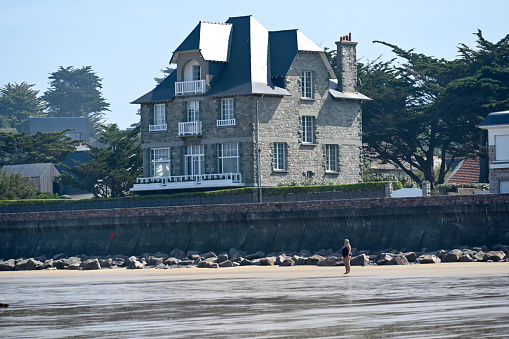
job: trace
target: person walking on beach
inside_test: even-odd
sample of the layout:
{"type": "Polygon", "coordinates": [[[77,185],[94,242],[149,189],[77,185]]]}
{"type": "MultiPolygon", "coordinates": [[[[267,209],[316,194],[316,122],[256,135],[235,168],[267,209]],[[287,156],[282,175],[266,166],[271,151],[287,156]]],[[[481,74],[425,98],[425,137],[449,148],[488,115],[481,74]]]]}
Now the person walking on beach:
{"type": "Polygon", "coordinates": [[[344,245],[342,249],[342,250],[343,261],[345,266],[346,272],[343,274],[349,274],[350,272],[350,265],[351,251],[351,247],[350,243],[348,239],[345,239],[344,241],[344,245]]]}

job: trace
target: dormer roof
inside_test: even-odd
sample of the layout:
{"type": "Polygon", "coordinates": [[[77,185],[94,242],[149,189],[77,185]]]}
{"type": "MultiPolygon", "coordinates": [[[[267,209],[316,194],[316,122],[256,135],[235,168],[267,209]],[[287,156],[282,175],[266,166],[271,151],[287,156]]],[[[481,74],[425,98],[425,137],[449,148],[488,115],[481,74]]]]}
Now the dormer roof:
{"type": "MultiPolygon", "coordinates": [[[[290,94],[276,78],[285,77],[298,51],[320,53],[332,79],[335,76],[323,50],[298,30],[274,31],[270,32],[255,19],[251,16],[230,17],[224,24],[218,23],[200,22],[173,53],[171,62],[176,63],[180,53],[193,52],[199,51],[204,60],[218,65],[210,83],[210,89],[203,95],[218,97],[240,95],[262,95],[289,96],[290,94]]],[[[174,72],[152,91],[131,103],[137,104],[142,103],[173,100],[175,94],[174,85],[177,79],[174,72]]]]}
{"type": "Polygon", "coordinates": [[[195,28],[179,46],[174,52],[170,63],[176,63],[179,53],[197,51],[199,51],[205,61],[228,62],[230,37],[232,29],[232,25],[227,23],[213,23],[200,21],[198,25],[195,28]]]}

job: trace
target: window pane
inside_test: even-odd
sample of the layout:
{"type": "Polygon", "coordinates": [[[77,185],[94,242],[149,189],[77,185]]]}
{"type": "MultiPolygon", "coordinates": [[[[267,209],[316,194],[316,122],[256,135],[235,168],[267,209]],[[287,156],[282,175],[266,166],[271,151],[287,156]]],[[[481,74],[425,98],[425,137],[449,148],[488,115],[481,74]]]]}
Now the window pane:
{"type": "Polygon", "coordinates": [[[188,122],[195,122],[200,120],[199,111],[199,103],[198,101],[194,101],[192,102],[188,102],[187,105],[188,118],[188,122]]]}
{"type": "Polygon", "coordinates": [[[338,171],[338,145],[326,145],[326,150],[325,148],[326,154],[325,153],[326,160],[326,170],[329,171],[338,171]]]}
{"type": "Polygon", "coordinates": [[[201,80],[201,67],[198,65],[193,65],[193,79],[194,81],[201,80]]]}
{"type": "Polygon", "coordinates": [[[307,71],[301,73],[301,96],[304,98],[312,98],[312,73],[313,72],[307,71]]]}
{"type": "Polygon", "coordinates": [[[274,169],[279,170],[285,170],[286,168],[286,156],[285,151],[286,153],[286,148],[284,143],[275,143],[274,146],[274,169]]]}
{"type": "Polygon", "coordinates": [[[234,117],[234,110],[233,99],[222,99],[221,102],[221,119],[224,120],[233,119],[234,117]]]}
{"type": "Polygon", "coordinates": [[[509,160],[509,135],[496,135],[495,138],[495,160],[500,161],[502,161],[509,160]]]}
{"type": "Polygon", "coordinates": [[[164,176],[170,176],[170,151],[167,147],[162,149],[151,149],[152,175],[157,177],[164,176]]]}
{"type": "Polygon", "coordinates": [[[157,125],[164,124],[166,123],[165,116],[165,105],[163,104],[159,104],[154,106],[154,124],[157,125]]]}
{"type": "Polygon", "coordinates": [[[309,116],[303,116],[302,119],[302,130],[303,142],[306,143],[313,143],[313,117],[309,116]]]}

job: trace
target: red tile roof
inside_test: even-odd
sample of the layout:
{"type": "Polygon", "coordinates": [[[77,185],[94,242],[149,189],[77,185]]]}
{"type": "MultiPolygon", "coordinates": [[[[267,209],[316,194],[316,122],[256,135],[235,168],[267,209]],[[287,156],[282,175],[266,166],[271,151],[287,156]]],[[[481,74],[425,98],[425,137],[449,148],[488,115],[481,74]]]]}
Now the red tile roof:
{"type": "Polygon", "coordinates": [[[447,181],[448,184],[457,183],[479,183],[480,168],[480,164],[479,159],[467,159],[459,165],[458,168],[447,181]]]}

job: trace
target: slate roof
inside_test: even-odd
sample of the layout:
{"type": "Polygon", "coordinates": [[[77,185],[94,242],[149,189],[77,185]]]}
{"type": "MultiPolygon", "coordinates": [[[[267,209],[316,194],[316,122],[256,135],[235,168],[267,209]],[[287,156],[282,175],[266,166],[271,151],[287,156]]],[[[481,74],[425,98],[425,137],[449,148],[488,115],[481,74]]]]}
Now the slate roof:
{"type": "Polygon", "coordinates": [[[509,125],[509,111],[502,111],[500,112],[495,112],[488,114],[488,115],[479,125],[480,129],[481,128],[488,126],[501,125],[509,125]]]}
{"type": "Polygon", "coordinates": [[[34,178],[41,177],[46,174],[60,175],[52,163],[41,163],[37,164],[30,164],[8,165],[2,166],[2,170],[6,170],[9,175],[13,173],[18,173],[25,177],[34,178]]]}
{"type": "Polygon", "coordinates": [[[453,172],[449,177],[446,182],[447,184],[458,183],[478,183],[480,175],[480,164],[479,159],[466,159],[461,162],[453,171],[453,172]]]}
{"type": "MultiPolygon", "coordinates": [[[[263,95],[286,96],[291,94],[283,86],[280,78],[286,75],[298,51],[304,51],[314,53],[320,53],[326,65],[330,70],[331,78],[335,77],[322,49],[315,44],[298,30],[287,30],[270,32],[251,16],[230,17],[224,24],[200,22],[173,53],[171,62],[175,62],[179,53],[199,50],[205,60],[209,61],[209,70],[215,73],[210,85],[211,89],[203,95],[216,97],[254,94],[263,95]]],[[[171,101],[175,95],[176,72],[174,72],[153,90],[131,103],[136,104],[163,101],[171,101]]]]}
{"type": "Polygon", "coordinates": [[[73,130],[74,131],[81,132],[82,140],[88,141],[90,138],[90,134],[89,119],[86,117],[29,117],[29,133],[33,135],[39,132],[47,133],[52,132],[61,132],[67,129],[73,130]]]}

